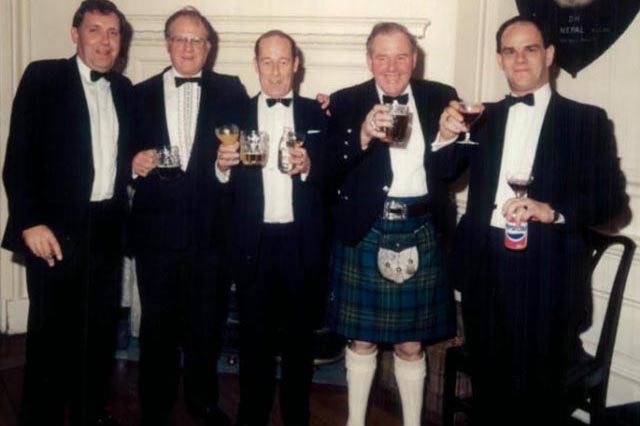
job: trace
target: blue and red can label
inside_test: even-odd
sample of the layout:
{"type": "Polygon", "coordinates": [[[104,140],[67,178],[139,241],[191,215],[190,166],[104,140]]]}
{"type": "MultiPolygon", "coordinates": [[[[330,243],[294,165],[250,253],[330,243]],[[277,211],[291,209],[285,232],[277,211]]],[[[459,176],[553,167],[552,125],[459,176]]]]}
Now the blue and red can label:
{"type": "Polygon", "coordinates": [[[524,250],[527,246],[528,222],[522,222],[519,226],[514,222],[506,222],[505,227],[505,231],[504,244],[506,248],[513,250],[524,250]]]}

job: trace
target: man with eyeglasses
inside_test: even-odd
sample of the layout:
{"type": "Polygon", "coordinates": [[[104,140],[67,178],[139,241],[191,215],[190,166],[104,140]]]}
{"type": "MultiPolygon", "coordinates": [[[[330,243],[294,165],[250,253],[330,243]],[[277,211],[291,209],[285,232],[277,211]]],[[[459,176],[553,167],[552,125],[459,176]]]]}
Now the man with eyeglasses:
{"type": "Polygon", "coordinates": [[[128,150],[131,103],[131,82],[115,71],[130,34],[126,19],[116,5],[106,0],[82,1],[73,18],[70,37],[76,46],[76,55],[68,59],[35,61],[25,71],[15,96],[3,175],[9,203],[9,217],[2,247],[24,255],[30,304],[26,349],[26,361],[20,420],[20,426],[62,426],[67,416],[72,426],[117,425],[116,421],[105,412],[109,379],[113,366],[119,305],[120,273],[127,206],[126,184],[130,176],[128,150]]]}
{"type": "Polygon", "coordinates": [[[238,78],[214,73],[210,70],[210,57],[215,47],[214,31],[209,21],[194,8],[183,8],[169,17],[165,25],[165,37],[172,66],[135,87],[136,103],[136,154],[133,161],[135,191],[131,224],[131,237],[136,260],[142,312],[140,339],[141,357],[139,387],[143,426],[159,426],[171,424],[171,412],[177,396],[180,360],[178,348],[182,347],[185,404],[189,413],[209,425],[227,425],[230,419],[217,407],[218,397],[216,360],[219,356],[221,325],[226,315],[228,287],[222,255],[223,233],[217,224],[224,223],[223,187],[215,177],[215,165],[218,142],[214,133],[215,126],[240,120],[227,114],[243,108],[229,108],[249,98],[238,78]],[[158,149],[170,146],[179,151],[180,167],[177,177],[167,178],[158,171],[158,149]]]}

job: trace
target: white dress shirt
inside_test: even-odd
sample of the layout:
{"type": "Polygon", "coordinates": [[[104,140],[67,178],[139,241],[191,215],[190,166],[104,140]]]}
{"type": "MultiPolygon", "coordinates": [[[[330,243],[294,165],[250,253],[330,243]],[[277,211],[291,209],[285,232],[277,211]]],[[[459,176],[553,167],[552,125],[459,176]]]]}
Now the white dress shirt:
{"type": "MultiPolygon", "coordinates": [[[[390,154],[393,177],[388,195],[395,197],[414,197],[424,195],[428,193],[426,172],[424,165],[425,142],[415,102],[410,85],[403,94],[409,94],[409,99],[407,104],[412,114],[412,125],[410,138],[405,147],[398,147],[391,145],[389,150],[390,154]]],[[[377,90],[380,101],[382,103],[383,90],[376,85],[377,90]]]]}
{"type": "Polygon", "coordinates": [[[494,203],[496,207],[493,211],[491,219],[491,227],[505,228],[505,219],[502,214],[502,208],[507,200],[516,196],[507,183],[507,177],[510,171],[531,171],[533,166],[543,121],[551,96],[551,90],[548,83],[534,92],[534,105],[530,106],[523,103],[517,103],[510,107],[506,124],[499,179],[494,203]]]}
{"type": "Polygon", "coordinates": [[[90,201],[95,202],[113,198],[117,165],[119,125],[111,91],[110,82],[103,78],[92,82],[90,75],[91,69],[77,56],[77,63],[89,112],[91,136],[91,142],[94,173],[90,201]]]}
{"type": "MultiPolygon", "coordinates": [[[[180,153],[181,167],[184,172],[187,169],[195,136],[200,103],[201,91],[200,85],[196,83],[185,83],[176,88],[175,77],[185,77],[180,74],[172,67],[163,74],[165,109],[165,113],[170,142],[171,145],[177,146],[180,153]]],[[[192,77],[201,77],[201,72],[192,77]]]]}
{"type": "MultiPolygon", "coordinates": [[[[266,132],[269,136],[268,159],[262,170],[264,201],[264,223],[289,223],[294,221],[292,198],[292,180],[290,176],[279,171],[278,166],[278,146],[285,127],[294,130],[293,101],[287,108],[281,103],[277,103],[271,107],[267,106],[266,100],[268,97],[261,93],[258,97],[257,103],[258,121],[258,130],[266,132]]],[[[284,97],[292,99],[294,95],[290,92],[284,97]]]]}

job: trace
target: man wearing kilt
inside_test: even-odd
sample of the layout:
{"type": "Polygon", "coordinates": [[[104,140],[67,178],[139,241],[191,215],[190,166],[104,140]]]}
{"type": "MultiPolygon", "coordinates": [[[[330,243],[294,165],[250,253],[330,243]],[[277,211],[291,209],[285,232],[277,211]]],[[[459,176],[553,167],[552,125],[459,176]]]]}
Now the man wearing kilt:
{"type": "Polygon", "coordinates": [[[330,152],[336,187],[332,209],[334,236],[328,322],[335,331],[351,340],[346,352],[349,411],[348,426],[364,425],[369,392],[376,367],[377,343],[393,344],[395,376],[402,399],[404,425],[420,425],[426,364],[422,346],[451,337],[455,331],[455,317],[452,293],[445,280],[442,258],[441,232],[448,200],[447,187],[432,171],[429,141],[434,140],[438,129],[439,111],[457,96],[453,88],[439,83],[410,79],[417,62],[417,42],[405,27],[396,23],[378,23],[367,39],[367,62],[374,79],[331,94],[330,152]],[[414,118],[410,135],[401,143],[391,143],[384,130],[394,124],[388,103],[407,104],[414,118]]]}

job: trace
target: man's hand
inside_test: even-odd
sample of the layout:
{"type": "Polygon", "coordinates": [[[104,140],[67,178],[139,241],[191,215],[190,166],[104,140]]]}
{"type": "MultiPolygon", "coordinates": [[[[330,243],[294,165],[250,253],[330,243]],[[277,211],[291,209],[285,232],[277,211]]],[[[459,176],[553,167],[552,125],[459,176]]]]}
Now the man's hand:
{"type": "Polygon", "coordinates": [[[290,160],[293,167],[288,173],[291,176],[301,173],[304,174],[308,174],[310,170],[310,166],[311,162],[309,157],[305,148],[301,147],[296,147],[294,148],[290,148],[290,160]]]}
{"type": "Polygon", "coordinates": [[[331,112],[328,108],[330,104],[330,96],[326,94],[322,93],[318,93],[316,96],[316,101],[320,104],[321,108],[322,109],[326,111],[327,116],[331,116],[331,112]]]}
{"type": "Polygon", "coordinates": [[[518,226],[523,222],[532,221],[536,221],[547,224],[553,223],[554,217],[554,211],[549,204],[537,201],[530,198],[525,197],[523,198],[514,198],[507,200],[502,209],[503,216],[509,221],[515,222],[518,226]]]}
{"type": "Polygon", "coordinates": [[[238,165],[240,161],[239,146],[239,142],[237,141],[232,144],[220,144],[217,153],[216,166],[220,171],[225,173],[232,167],[238,165]]]}
{"type": "Polygon", "coordinates": [[[132,168],[133,172],[140,176],[145,177],[157,166],[158,161],[156,152],[153,148],[148,150],[141,151],[136,154],[132,162],[132,168]]]}
{"type": "Polygon", "coordinates": [[[39,257],[46,261],[49,267],[55,266],[55,261],[62,261],[63,257],[62,251],[57,239],[51,230],[45,225],[37,225],[23,230],[22,235],[24,241],[27,246],[36,257],[39,257]]]}
{"type": "MultiPolygon", "coordinates": [[[[452,100],[442,113],[439,122],[439,137],[443,140],[448,140],[458,136],[461,132],[469,132],[469,128],[464,123],[463,115],[462,115],[459,102],[455,100],[452,100]]],[[[484,105],[479,105],[478,110],[473,112],[480,112],[484,111],[484,105]]]]}
{"type": "Polygon", "coordinates": [[[373,138],[382,139],[386,137],[384,130],[384,128],[392,126],[392,117],[388,110],[388,106],[380,104],[376,104],[366,116],[361,126],[360,138],[361,140],[361,148],[366,149],[373,138]]]}

